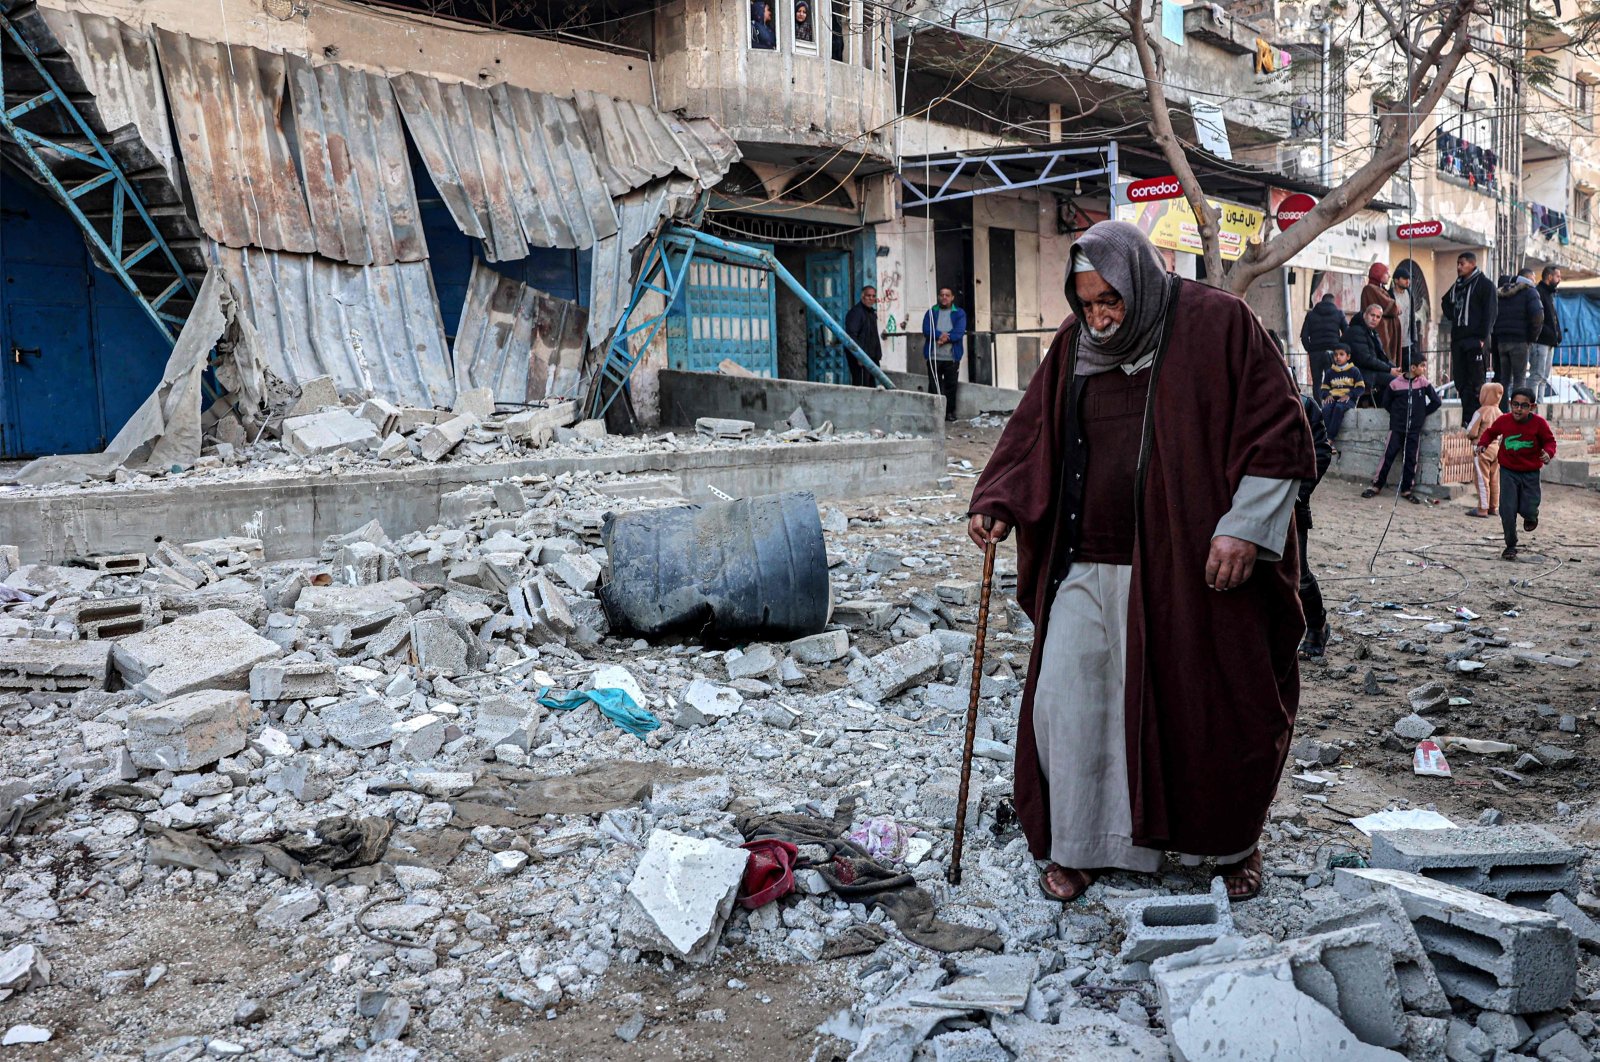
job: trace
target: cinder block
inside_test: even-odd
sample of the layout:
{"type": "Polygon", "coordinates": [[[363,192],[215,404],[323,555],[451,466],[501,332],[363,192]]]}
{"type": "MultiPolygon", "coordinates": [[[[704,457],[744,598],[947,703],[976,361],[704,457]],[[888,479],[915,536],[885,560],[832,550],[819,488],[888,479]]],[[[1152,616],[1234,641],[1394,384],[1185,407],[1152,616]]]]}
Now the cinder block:
{"type": "Polygon", "coordinates": [[[111,648],[109,643],[48,639],[0,638],[0,690],[39,691],[105,689],[111,665],[111,648]]]}
{"type": "Polygon", "coordinates": [[[1398,898],[1390,892],[1354,902],[1344,902],[1330,909],[1319,909],[1306,924],[1306,933],[1315,934],[1364,925],[1379,927],[1390,949],[1395,972],[1406,1008],[1424,1015],[1446,1017],[1451,1013],[1447,998],[1413,926],[1398,898]]]}
{"type": "Polygon", "coordinates": [[[1406,1034],[1405,1012],[1389,946],[1381,926],[1361,925],[1286,941],[1283,948],[1289,957],[1296,986],[1335,1012],[1347,1027],[1366,1043],[1384,1047],[1399,1047],[1406,1034]]]}
{"type": "Polygon", "coordinates": [[[156,600],[147,596],[139,596],[85,601],[78,605],[75,621],[80,635],[84,640],[108,640],[134,634],[161,625],[162,609],[156,600]]]}
{"type": "Polygon", "coordinates": [[[1214,877],[1209,894],[1160,896],[1133,900],[1123,911],[1127,932],[1118,958],[1125,963],[1149,962],[1162,957],[1193,949],[1233,934],[1234,928],[1226,887],[1220,877],[1214,877]]]}
{"type": "Polygon", "coordinates": [[[1552,915],[1522,908],[1482,894],[1403,871],[1373,868],[1337,870],[1335,885],[1340,894],[1354,900],[1392,892],[1407,913],[1446,993],[1486,1009],[1514,1013],[1550,1010],[1567,1004],[1576,988],[1577,942],[1572,932],[1552,915]]]}
{"type": "Polygon", "coordinates": [[[1576,897],[1578,868],[1585,853],[1535,825],[1518,825],[1427,830],[1376,831],[1372,837],[1372,867],[1401,870],[1529,907],[1540,907],[1556,891],[1576,897]]]}
{"type": "Polygon", "coordinates": [[[339,695],[339,686],[335,667],[331,662],[310,661],[293,663],[273,662],[260,664],[252,669],[249,677],[250,697],[251,701],[287,701],[339,695]]]}
{"type": "Polygon", "coordinates": [[[148,557],[142,553],[114,555],[97,555],[86,558],[97,570],[110,574],[139,574],[148,567],[148,557]]]}

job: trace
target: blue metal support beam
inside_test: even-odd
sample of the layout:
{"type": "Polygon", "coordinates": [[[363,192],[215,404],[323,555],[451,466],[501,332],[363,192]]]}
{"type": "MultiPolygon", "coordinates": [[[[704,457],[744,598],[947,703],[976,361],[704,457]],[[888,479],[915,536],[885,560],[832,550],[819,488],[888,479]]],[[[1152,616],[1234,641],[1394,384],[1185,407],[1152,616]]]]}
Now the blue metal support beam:
{"type": "MultiPolygon", "coordinates": [[[[146,208],[142,198],[98,134],[71,101],[9,18],[0,14],[0,30],[46,87],[44,91],[13,107],[0,110],[0,131],[25,154],[39,180],[72,216],[104,266],[127,288],[168,341],[175,341],[175,328],[181,329],[185,318],[162,308],[182,291],[192,298],[197,290],[146,208]],[[174,277],[155,300],[145,294],[129,270],[158,250],[164,260],[162,272],[174,277]],[[47,107],[55,107],[62,126],[72,131],[76,147],[60,141],[60,134],[46,134],[17,125],[18,119],[47,107]],[[109,185],[112,190],[109,240],[92,222],[79,203],[81,198],[109,185]],[[102,172],[83,180],[65,182],[44,155],[81,163],[102,172]],[[131,256],[124,257],[122,250],[129,222],[142,226],[147,236],[131,256]]],[[[5,68],[0,61],[0,100],[5,99],[5,68]]]]}
{"type": "Polygon", "coordinates": [[[650,247],[627,307],[618,322],[592,396],[590,418],[602,417],[625,385],[639,359],[629,352],[629,340],[641,334],[646,347],[662,326],[688,274],[689,266],[699,247],[710,248],[723,257],[771,271],[841,341],[851,356],[864,366],[877,383],[886,389],[894,389],[894,384],[835,320],[771,252],[676,225],[667,227],[650,247]],[[663,309],[631,327],[627,325],[642,298],[651,291],[664,297],[663,309]]]}
{"type": "Polygon", "coordinates": [[[898,176],[905,191],[904,206],[913,208],[1001,192],[1012,192],[1104,176],[1114,182],[1117,169],[1116,143],[1083,148],[1055,147],[955,155],[905,163],[898,176]],[[920,172],[931,187],[936,181],[938,186],[930,192],[913,183],[906,175],[920,172]],[[980,182],[978,187],[957,188],[957,182],[980,182]]]}

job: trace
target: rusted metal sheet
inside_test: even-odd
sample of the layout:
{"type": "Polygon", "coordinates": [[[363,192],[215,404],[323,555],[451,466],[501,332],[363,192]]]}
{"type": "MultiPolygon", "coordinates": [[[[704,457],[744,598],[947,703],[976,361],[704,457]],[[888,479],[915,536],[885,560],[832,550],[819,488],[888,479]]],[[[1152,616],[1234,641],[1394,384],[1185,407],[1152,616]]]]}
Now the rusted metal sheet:
{"type": "Polygon", "coordinates": [[[654,233],[663,218],[685,214],[698,198],[700,187],[697,182],[679,177],[632,192],[616,201],[620,224],[618,233],[597,243],[592,254],[588,331],[591,348],[603,349],[617,327],[631,297],[638,266],[637,252],[654,233]]]}
{"type": "Polygon", "coordinates": [[[149,161],[160,167],[174,187],[181,186],[176,148],[172,139],[167,103],[162,84],[153,40],[145,33],[113,18],[83,12],[38,8],[58,46],[66,53],[83,85],[94,98],[92,106],[100,120],[100,128],[113,135],[129,128],[150,156],[149,161]]]}
{"type": "Polygon", "coordinates": [[[201,226],[212,239],[231,248],[249,246],[304,253],[317,250],[300,176],[282,122],[285,92],[285,61],[282,56],[245,47],[204,42],[164,29],[157,29],[158,51],[194,205],[201,226]]]}
{"type": "Polygon", "coordinates": [[[740,156],[735,142],[713,123],[705,120],[691,122],[638,105],[583,92],[575,101],[501,84],[488,90],[405,72],[390,78],[402,113],[432,178],[462,232],[483,240],[490,261],[524,258],[530,247],[588,248],[617,234],[619,222],[613,200],[649,183],[674,175],[713,185],[740,156]]]}
{"type": "Polygon", "coordinates": [[[587,312],[576,303],[553,296],[496,272],[476,259],[453,348],[456,386],[458,391],[481,387],[493,388],[497,403],[517,405],[554,397],[576,397],[581,379],[585,352],[587,312]]]}
{"type": "Polygon", "coordinates": [[[261,347],[273,373],[297,384],[321,375],[331,376],[341,390],[377,395],[396,402],[426,407],[450,404],[456,395],[451,364],[428,262],[353,267],[318,256],[212,246],[214,255],[240,295],[244,309],[260,335],[261,347]]]}
{"type": "Polygon", "coordinates": [[[334,64],[315,66],[301,56],[287,55],[287,77],[294,110],[294,132],[318,254],[354,265],[420,261],[428,256],[401,121],[388,80],[359,70],[334,64]]]}

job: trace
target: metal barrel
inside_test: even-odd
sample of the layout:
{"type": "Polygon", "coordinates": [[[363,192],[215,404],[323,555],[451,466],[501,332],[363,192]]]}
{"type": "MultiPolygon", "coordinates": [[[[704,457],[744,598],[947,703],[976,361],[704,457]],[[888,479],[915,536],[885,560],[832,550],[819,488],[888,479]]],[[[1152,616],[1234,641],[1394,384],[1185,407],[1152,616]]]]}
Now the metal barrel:
{"type": "Polygon", "coordinates": [[[765,639],[792,639],[822,631],[831,613],[831,594],[825,545],[816,500],[810,492],[794,492],[719,503],[607,515],[602,537],[610,559],[610,576],[598,593],[613,630],[649,638],[681,634],[712,642],[744,642],[765,639]]]}

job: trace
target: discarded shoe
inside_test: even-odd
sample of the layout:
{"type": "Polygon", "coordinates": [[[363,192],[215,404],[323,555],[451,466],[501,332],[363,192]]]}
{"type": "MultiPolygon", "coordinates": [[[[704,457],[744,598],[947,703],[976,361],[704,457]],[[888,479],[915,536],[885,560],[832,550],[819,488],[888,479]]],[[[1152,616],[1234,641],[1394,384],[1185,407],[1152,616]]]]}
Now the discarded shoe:
{"type": "Polygon", "coordinates": [[[798,858],[798,847],[790,843],[776,839],[764,839],[746,843],[740,846],[751,853],[739,889],[737,901],[744,908],[753,910],[793,892],[795,887],[794,866],[798,858]]]}

